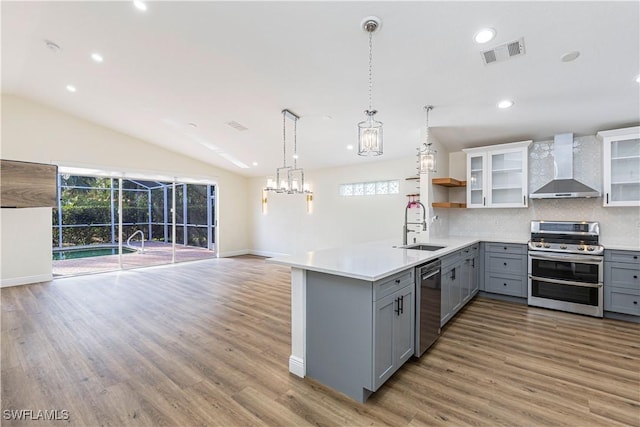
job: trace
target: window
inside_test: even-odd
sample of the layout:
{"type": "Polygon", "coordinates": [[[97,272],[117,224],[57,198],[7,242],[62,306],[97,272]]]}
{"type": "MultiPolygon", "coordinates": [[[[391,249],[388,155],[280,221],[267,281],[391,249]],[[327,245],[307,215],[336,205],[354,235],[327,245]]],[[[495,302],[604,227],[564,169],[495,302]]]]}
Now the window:
{"type": "Polygon", "coordinates": [[[377,181],[354,183],[340,184],[340,196],[365,196],[376,195],[399,194],[399,180],[389,180],[387,181],[377,181]]]}

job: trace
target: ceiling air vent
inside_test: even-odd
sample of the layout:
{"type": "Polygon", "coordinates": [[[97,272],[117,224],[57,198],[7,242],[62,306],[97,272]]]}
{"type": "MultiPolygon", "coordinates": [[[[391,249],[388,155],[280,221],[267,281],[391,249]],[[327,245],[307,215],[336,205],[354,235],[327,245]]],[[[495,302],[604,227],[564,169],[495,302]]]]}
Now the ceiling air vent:
{"type": "Polygon", "coordinates": [[[502,62],[517,56],[523,55],[525,52],[524,43],[524,39],[520,37],[520,39],[497,46],[489,50],[483,51],[481,53],[482,58],[485,65],[497,62],[502,62]]]}
{"type": "Polygon", "coordinates": [[[249,129],[236,121],[230,121],[226,123],[229,126],[237,130],[238,131],[245,131],[249,129]]]}

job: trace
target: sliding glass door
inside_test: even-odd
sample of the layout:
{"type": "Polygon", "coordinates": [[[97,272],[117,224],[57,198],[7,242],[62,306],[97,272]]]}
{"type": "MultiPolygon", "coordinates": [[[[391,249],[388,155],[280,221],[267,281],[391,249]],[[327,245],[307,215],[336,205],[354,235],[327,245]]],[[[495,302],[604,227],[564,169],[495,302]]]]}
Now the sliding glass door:
{"type": "Polygon", "coordinates": [[[215,200],[216,186],[212,184],[200,184],[178,183],[127,178],[96,177],[76,175],[59,175],[59,203],[53,214],[54,275],[60,276],[157,265],[215,257],[215,200]]]}

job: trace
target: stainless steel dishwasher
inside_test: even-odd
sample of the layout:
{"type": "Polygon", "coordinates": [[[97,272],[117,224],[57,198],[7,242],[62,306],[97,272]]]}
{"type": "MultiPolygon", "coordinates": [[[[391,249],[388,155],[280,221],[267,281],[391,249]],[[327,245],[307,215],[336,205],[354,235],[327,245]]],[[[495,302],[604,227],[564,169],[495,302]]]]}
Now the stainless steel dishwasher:
{"type": "Polygon", "coordinates": [[[437,259],[426,264],[416,267],[416,305],[415,346],[414,355],[419,358],[438,338],[440,333],[441,311],[441,261],[437,259]]]}

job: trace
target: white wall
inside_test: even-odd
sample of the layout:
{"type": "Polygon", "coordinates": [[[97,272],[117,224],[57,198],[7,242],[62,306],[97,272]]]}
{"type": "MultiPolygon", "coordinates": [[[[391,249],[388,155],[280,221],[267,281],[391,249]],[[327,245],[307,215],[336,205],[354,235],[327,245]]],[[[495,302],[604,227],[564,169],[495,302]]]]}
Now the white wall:
{"type": "MultiPolygon", "coordinates": [[[[577,220],[596,221],[600,222],[601,241],[604,246],[613,245],[640,247],[640,209],[636,207],[602,207],[602,198],[590,199],[545,199],[529,201],[529,208],[467,209],[450,209],[448,213],[449,223],[449,234],[453,236],[474,236],[481,237],[493,235],[525,241],[529,239],[530,232],[529,225],[531,220],[577,220]]],[[[594,136],[574,137],[574,178],[602,192],[602,143],[594,136]]],[[[553,140],[534,142],[529,148],[529,194],[553,179],[553,140]]]]}
{"type": "MultiPolygon", "coordinates": [[[[248,217],[246,206],[249,179],[146,142],[70,115],[58,110],[15,96],[2,94],[2,136],[1,157],[5,159],[72,165],[82,165],[109,170],[146,172],[172,176],[207,178],[218,184],[219,240],[216,245],[221,256],[245,253],[249,250],[248,217]]],[[[32,276],[30,266],[34,265],[35,253],[44,254],[45,245],[51,252],[51,214],[31,213],[26,209],[20,211],[25,215],[11,214],[3,215],[2,226],[4,231],[2,238],[2,248],[14,247],[16,236],[5,231],[10,229],[31,229],[36,234],[28,246],[34,249],[27,251],[2,251],[2,280],[14,282],[17,278],[14,274],[22,274],[24,278],[32,276]],[[4,265],[23,265],[23,268],[5,270],[4,265]]]]}
{"type": "Polygon", "coordinates": [[[390,238],[401,240],[404,217],[404,209],[407,203],[406,193],[416,193],[415,184],[404,180],[415,173],[416,157],[412,157],[399,160],[367,162],[359,165],[312,171],[306,171],[305,182],[310,182],[313,193],[313,213],[307,214],[305,196],[268,193],[268,214],[262,214],[260,200],[261,190],[265,183],[265,179],[252,179],[250,187],[250,206],[252,218],[252,245],[254,253],[266,255],[287,254],[390,238]],[[393,195],[355,196],[348,197],[340,196],[339,191],[340,184],[395,179],[400,181],[400,193],[393,195]]]}
{"type": "Polygon", "coordinates": [[[52,208],[26,208],[24,209],[0,209],[0,268],[2,280],[1,286],[10,286],[52,280],[52,229],[51,224],[52,208]]]}

